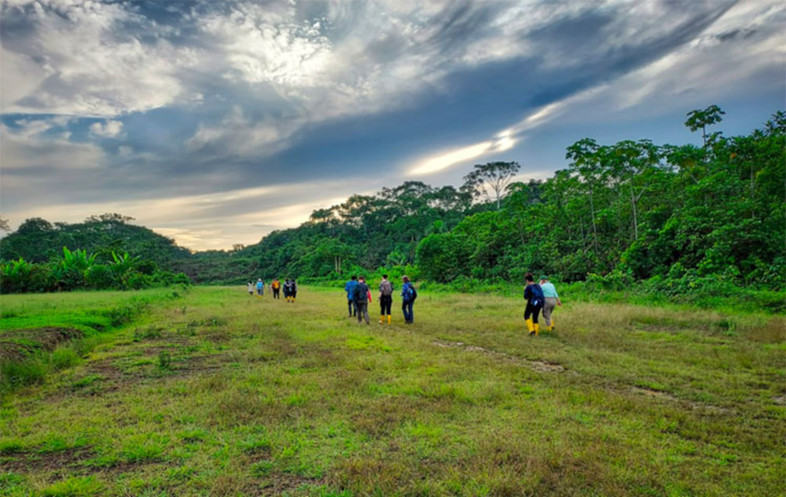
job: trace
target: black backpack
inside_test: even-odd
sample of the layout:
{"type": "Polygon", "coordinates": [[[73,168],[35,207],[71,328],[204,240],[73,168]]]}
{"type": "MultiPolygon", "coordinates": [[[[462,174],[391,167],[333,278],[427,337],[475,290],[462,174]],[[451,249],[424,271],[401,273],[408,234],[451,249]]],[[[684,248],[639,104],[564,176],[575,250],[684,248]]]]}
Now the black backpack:
{"type": "Polygon", "coordinates": [[[367,293],[369,288],[363,283],[359,283],[354,286],[353,300],[361,302],[367,300],[368,296],[367,293]]]}

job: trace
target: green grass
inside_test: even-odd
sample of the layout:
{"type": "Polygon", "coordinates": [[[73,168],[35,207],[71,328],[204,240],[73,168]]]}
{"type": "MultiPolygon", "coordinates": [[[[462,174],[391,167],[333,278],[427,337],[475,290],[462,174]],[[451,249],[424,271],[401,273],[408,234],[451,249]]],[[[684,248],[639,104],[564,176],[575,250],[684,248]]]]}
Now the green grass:
{"type": "Polygon", "coordinates": [[[42,383],[51,373],[75,366],[98,344],[105,340],[100,334],[128,323],[153,303],[179,298],[178,291],[170,289],[157,289],[137,292],[78,292],[38,295],[5,295],[0,298],[1,307],[0,318],[0,397],[22,386],[42,383]]]}
{"type": "MultiPolygon", "coordinates": [[[[64,366],[6,397],[0,409],[0,495],[288,495],[292,496],[485,495],[783,495],[786,476],[786,325],[783,317],[709,310],[568,301],[556,313],[557,330],[532,339],[524,334],[522,301],[515,298],[421,291],[415,307],[416,324],[407,327],[398,309],[392,325],[361,325],[347,317],[343,291],[302,287],[296,304],[247,296],[244,288],[194,288],[178,300],[163,299],[113,332],[77,362],[67,353],[58,359],[64,366]]],[[[82,312],[113,303],[103,293],[82,294],[82,312]]],[[[16,306],[34,316],[39,296],[14,296],[16,306]]]]}

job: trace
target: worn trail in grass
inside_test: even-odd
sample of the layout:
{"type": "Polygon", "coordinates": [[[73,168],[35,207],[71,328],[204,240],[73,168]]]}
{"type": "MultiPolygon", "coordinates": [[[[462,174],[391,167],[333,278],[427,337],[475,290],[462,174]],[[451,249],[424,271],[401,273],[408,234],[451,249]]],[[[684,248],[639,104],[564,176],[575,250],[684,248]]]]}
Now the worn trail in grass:
{"type": "Polygon", "coordinates": [[[184,298],[164,303],[96,348],[81,364],[52,376],[44,385],[23,389],[7,400],[0,413],[0,495],[355,495],[777,495],[784,491],[786,440],[786,341],[783,318],[604,304],[573,303],[557,311],[557,331],[532,339],[523,332],[521,300],[456,294],[421,295],[416,306],[416,325],[406,327],[398,312],[393,325],[361,325],[347,318],[342,291],[303,288],[296,304],[253,297],[233,288],[194,288],[184,298]]]}

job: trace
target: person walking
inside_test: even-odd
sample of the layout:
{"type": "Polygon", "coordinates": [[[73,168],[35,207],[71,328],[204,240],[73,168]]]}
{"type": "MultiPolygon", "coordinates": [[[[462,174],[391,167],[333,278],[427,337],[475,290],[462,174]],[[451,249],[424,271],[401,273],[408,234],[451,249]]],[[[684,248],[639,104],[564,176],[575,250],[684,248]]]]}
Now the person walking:
{"type": "Polygon", "coordinates": [[[353,295],[357,312],[357,319],[359,324],[361,324],[363,319],[365,319],[367,325],[370,324],[370,317],[368,311],[368,305],[371,300],[371,295],[370,290],[365,281],[365,278],[361,276],[355,286],[353,295]]]}
{"type": "Polygon", "coordinates": [[[357,276],[352,275],[349,281],[345,285],[345,289],[347,296],[349,319],[357,314],[357,307],[355,306],[354,295],[354,290],[357,283],[357,276]]]}
{"type": "Polygon", "coordinates": [[[291,296],[292,287],[290,279],[287,278],[283,286],[283,290],[284,296],[287,302],[290,302],[291,296]]]}
{"type": "Polygon", "coordinates": [[[291,298],[290,302],[293,303],[295,302],[297,294],[297,286],[296,282],[293,278],[291,281],[290,299],[291,298]]]}
{"type": "Polygon", "coordinates": [[[274,299],[280,299],[280,292],[281,284],[279,279],[275,278],[271,283],[271,287],[274,299]]]}
{"type": "Polygon", "coordinates": [[[524,297],[527,301],[524,317],[527,328],[530,336],[539,335],[539,327],[538,318],[544,303],[543,291],[539,285],[534,282],[534,277],[530,272],[525,275],[526,285],[524,293],[524,297]]]}
{"type": "Polygon", "coordinates": [[[391,313],[393,288],[392,284],[388,279],[388,274],[383,274],[379,289],[380,293],[379,298],[381,311],[380,324],[384,324],[385,318],[387,319],[387,323],[391,325],[391,313]]]}
{"type": "Polygon", "coordinates": [[[552,313],[556,306],[561,306],[562,304],[555,287],[549,280],[548,276],[541,276],[540,278],[539,285],[542,290],[544,298],[543,317],[545,321],[544,325],[547,331],[551,331],[555,328],[553,315],[552,313]]]}
{"type": "Polygon", "coordinates": [[[256,284],[256,288],[258,296],[261,298],[264,292],[264,284],[263,279],[259,278],[256,284]]]}
{"type": "Polygon", "coordinates": [[[402,309],[406,324],[414,324],[414,315],[413,306],[414,302],[417,297],[417,292],[407,275],[402,277],[402,278],[403,283],[401,295],[402,299],[402,309]]]}
{"type": "Polygon", "coordinates": [[[247,288],[249,295],[253,296],[254,294],[254,284],[249,280],[247,284],[247,288]]]}

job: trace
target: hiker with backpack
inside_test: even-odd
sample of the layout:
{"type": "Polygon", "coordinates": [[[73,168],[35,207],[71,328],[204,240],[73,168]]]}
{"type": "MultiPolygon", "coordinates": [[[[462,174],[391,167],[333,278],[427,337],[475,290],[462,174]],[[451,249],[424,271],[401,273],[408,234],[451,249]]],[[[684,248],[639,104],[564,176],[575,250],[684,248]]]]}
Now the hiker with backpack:
{"type": "Polygon", "coordinates": [[[347,295],[349,317],[351,318],[357,314],[357,308],[354,301],[354,289],[357,284],[357,276],[352,275],[350,280],[345,284],[345,291],[347,295]]]}
{"type": "Polygon", "coordinates": [[[263,279],[259,278],[256,284],[256,288],[258,296],[261,298],[264,292],[264,284],[263,279]]]}
{"type": "Polygon", "coordinates": [[[271,289],[273,294],[273,298],[276,299],[280,299],[280,294],[281,284],[279,279],[278,278],[274,278],[271,284],[271,289]]]}
{"type": "Polygon", "coordinates": [[[527,301],[524,317],[527,328],[530,336],[539,335],[539,328],[538,317],[544,305],[544,300],[543,291],[539,285],[535,283],[533,275],[530,272],[525,275],[526,285],[524,293],[524,297],[527,301]]]}
{"type": "Polygon", "coordinates": [[[296,283],[294,279],[287,279],[284,285],[284,295],[288,303],[294,303],[296,297],[297,291],[297,287],[296,283]]]}
{"type": "Polygon", "coordinates": [[[368,311],[368,305],[371,301],[371,293],[369,288],[366,283],[365,278],[361,276],[358,281],[353,290],[353,295],[354,301],[357,311],[357,316],[359,325],[365,317],[366,325],[370,324],[370,317],[368,311]]]}
{"type": "Polygon", "coordinates": [[[539,285],[543,291],[544,299],[543,317],[545,321],[545,329],[548,331],[552,331],[555,327],[553,315],[552,314],[556,306],[562,306],[562,304],[555,287],[549,280],[548,276],[541,276],[540,278],[539,285]]]}
{"type": "Polygon", "coordinates": [[[402,309],[405,319],[405,324],[413,324],[414,320],[413,306],[414,302],[417,297],[417,292],[407,276],[402,276],[403,283],[401,295],[402,299],[402,309]]]}
{"type": "Polygon", "coordinates": [[[392,283],[388,279],[388,274],[383,274],[379,289],[380,293],[379,298],[381,311],[380,324],[384,324],[385,317],[387,316],[387,323],[391,325],[391,312],[393,287],[392,283]]]}
{"type": "Polygon", "coordinates": [[[253,281],[248,281],[247,286],[247,288],[249,295],[253,296],[254,292],[254,284],[251,282],[253,281]]]}

